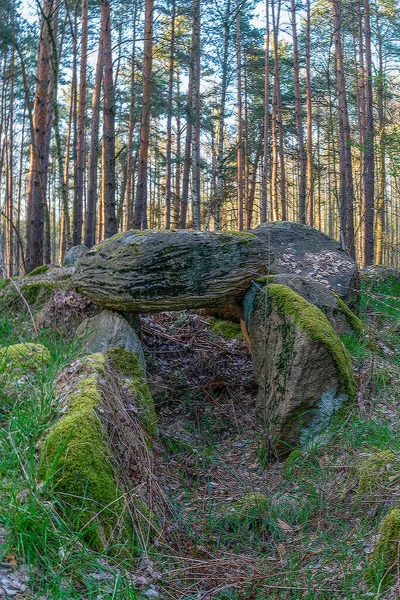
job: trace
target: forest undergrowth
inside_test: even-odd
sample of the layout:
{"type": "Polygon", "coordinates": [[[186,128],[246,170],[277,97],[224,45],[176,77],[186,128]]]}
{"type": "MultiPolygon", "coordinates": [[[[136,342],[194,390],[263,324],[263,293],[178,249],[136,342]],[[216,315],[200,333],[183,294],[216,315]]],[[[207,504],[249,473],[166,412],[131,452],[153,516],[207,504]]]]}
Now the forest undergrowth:
{"type": "Polygon", "coordinates": [[[52,359],[38,369],[35,379],[21,378],[10,407],[6,372],[2,373],[0,429],[0,564],[7,564],[27,585],[12,597],[63,600],[79,598],[96,599],[170,598],[184,600],[299,599],[394,600],[400,598],[399,560],[394,566],[372,552],[383,516],[400,501],[400,476],[391,477],[372,491],[360,489],[360,463],[380,451],[400,452],[400,325],[400,283],[393,278],[363,284],[360,312],[369,332],[362,340],[350,335],[342,339],[354,358],[358,387],[356,402],[340,410],[323,439],[314,448],[293,451],[284,463],[269,463],[264,450],[263,433],[254,415],[256,388],[250,359],[238,329],[211,326],[208,319],[193,313],[163,313],[142,318],[143,339],[150,380],[158,415],[159,434],[155,450],[155,473],[170,506],[170,518],[162,536],[141,549],[136,564],[90,551],[83,541],[83,532],[68,527],[51,489],[52,481],[40,482],[37,476],[38,447],[44,434],[57,415],[59,407],[55,384],[59,372],[80,353],[77,345],[52,330],[35,334],[28,313],[0,312],[0,346],[29,341],[45,345],[52,359]]]}

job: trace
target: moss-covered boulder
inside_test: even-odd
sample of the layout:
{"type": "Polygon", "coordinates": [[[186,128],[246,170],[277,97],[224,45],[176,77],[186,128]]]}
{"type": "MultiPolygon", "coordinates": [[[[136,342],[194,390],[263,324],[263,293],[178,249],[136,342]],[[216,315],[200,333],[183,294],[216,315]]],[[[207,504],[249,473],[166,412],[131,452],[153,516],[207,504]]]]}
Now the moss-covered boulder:
{"type": "Polygon", "coordinates": [[[375,493],[389,483],[392,477],[400,474],[400,456],[398,453],[388,450],[375,453],[361,458],[357,466],[357,470],[359,479],[359,492],[363,494],[368,494],[375,493]]]}
{"type": "Polygon", "coordinates": [[[148,231],[131,231],[117,235],[97,245],[81,258],[73,277],[73,283],[77,290],[105,308],[121,311],[139,312],[158,312],[166,310],[179,310],[190,308],[214,307],[242,297],[255,274],[265,275],[268,255],[266,244],[249,232],[208,232],[183,230],[166,232],[148,231]]]}
{"type": "Polygon", "coordinates": [[[334,412],[346,398],[354,397],[355,387],[351,358],[323,312],[285,285],[271,283],[260,289],[260,284],[254,284],[245,297],[243,303],[245,322],[252,349],[252,359],[259,388],[258,403],[258,414],[267,427],[270,439],[278,454],[285,454],[301,443],[311,443],[329,424],[334,412]]]}
{"type": "MultiPolygon", "coordinates": [[[[149,482],[142,475],[145,469],[143,456],[149,457],[149,449],[144,440],[147,435],[144,431],[133,394],[123,393],[123,382],[119,382],[105,355],[95,354],[84,358],[72,364],[60,377],[59,391],[62,399],[62,416],[50,430],[41,446],[40,453],[39,476],[47,486],[51,486],[72,528],[83,533],[84,540],[91,548],[129,556],[136,554],[140,536],[137,527],[152,527],[153,514],[146,499],[146,487],[149,482]],[[142,489],[142,494],[130,492],[136,486],[142,489]],[[140,515],[135,522],[134,514],[140,515]]],[[[152,477],[151,468],[145,477],[152,477]]]]}

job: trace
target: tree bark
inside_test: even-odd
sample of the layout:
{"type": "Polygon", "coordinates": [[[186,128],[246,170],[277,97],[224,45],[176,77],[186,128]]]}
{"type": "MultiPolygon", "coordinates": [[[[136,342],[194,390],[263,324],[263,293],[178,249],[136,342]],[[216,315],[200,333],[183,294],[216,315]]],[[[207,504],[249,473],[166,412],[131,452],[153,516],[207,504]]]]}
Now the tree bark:
{"type": "Polygon", "coordinates": [[[201,28],[200,11],[200,0],[193,0],[193,29],[192,33],[193,43],[193,76],[192,80],[193,92],[192,98],[193,104],[193,116],[194,120],[192,132],[193,136],[192,143],[193,148],[192,153],[193,153],[192,190],[192,201],[193,225],[195,229],[201,229],[201,193],[200,148],[200,131],[201,127],[200,120],[200,88],[201,66],[201,45],[200,32],[201,28]]]}
{"type": "Polygon", "coordinates": [[[346,90],[346,83],[344,71],[343,55],[341,37],[341,0],[333,0],[332,5],[333,9],[334,29],[336,60],[337,83],[339,118],[339,147],[340,169],[340,209],[341,239],[343,246],[352,258],[355,258],[354,227],[354,192],[352,166],[350,126],[349,121],[346,90]]]}
{"type": "Polygon", "coordinates": [[[90,248],[96,243],[96,215],[97,193],[97,166],[99,150],[99,133],[101,88],[103,76],[103,59],[102,32],[100,31],[95,77],[92,100],[92,113],[91,132],[88,162],[87,181],[87,204],[85,228],[85,245],[90,248]]]}
{"type": "Polygon", "coordinates": [[[244,222],[244,179],[245,175],[244,170],[243,133],[242,81],[242,62],[241,39],[241,9],[239,0],[236,0],[236,40],[237,62],[237,148],[237,176],[238,198],[238,217],[237,224],[239,231],[243,230],[244,222]]]}
{"type": "Polygon", "coordinates": [[[146,0],[145,9],[144,50],[143,75],[143,92],[140,137],[138,176],[134,212],[134,229],[147,229],[147,178],[148,160],[150,136],[150,121],[151,111],[153,43],[154,0],[146,0]]]}
{"type": "Polygon", "coordinates": [[[314,225],[314,196],[313,165],[313,150],[312,127],[312,101],[311,78],[311,34],[310,29],[311,13],[310,0],[307,0],[306,7],[306,101],[307,123],[307,172],[306,176],[307,182],[306,186],[307,190],[306,206],[307,212],[307,223],[310,227],[314,225]]]}
{"type": "Polygon", "coordinates": [[[74,223],[74,245],[80,245],[82,241],[83,211],[85,162],[86,155],[85,150],[85,131],[86,109],[87,81],[87,54],[88,32],[88,0],[82,0],[81,37],[81,52],[80,63],[79,86],[79,99],[77,123],[77,142],[76,155],[77,159],[76,180],[76,193],[74,223]]]}
{"type": "Polygon", "coordinates": [[[52,124],[52,105],[53,77],[52,60],[54,60],[54,39],[57,33],[59,1],[49,0],[44,0],[41,12],[42,14],[38,55],[38,62],[33,117],[33,142],[31,146],[27,204],[26,237],[27,247],[26,264],[28,272],[43,264],[44,254],[44,230],[48,161],[50,149],[49,144],[49,130],[52,124]]]}
{"type": "Polygon", "coordinates": [[[102,10],[102,31],[103,59],[104,71],[103,75],[104,95],[104,106],[103,129],[104,151],[103,188],[104,218],[104,232],[106,238],[113,236],[117,231],[117,225],[115,204],[116,186],[115,163],[115,95],[113,73],[110,2],[107,0],[102,0],[101,6],[102,10]]]}
{"type": "Polygon", "coordinates": [[[263,158],[262,185],[261,218],[261,223],[265,223],[267,219],[268,201],[268,185],[269,163],[269,145],[268,143],[269,133],[269,53],[270,35],[269,22],[269,0],[266,0],[266,35],[265,42],[264,77],[264,114],[263,129],[264,133],[263,158]]]}
{"type": "Polygon", "coordinates": [[[298,146],[300,171],[299,176],[299,186],[298,197],[299,195],[298,208],[299,213],[298,216],[300,222],[305,224],[306,220],[306,181],[307,159],[304,143],[304,139],[301,96],[300,85],[300,76],[299,55],[296,16],[296,9],[295,0],[291,0],[291,10],[292,26],[293,42],[294,64],[294,78],[295,100],[296,122],[296,129],[298,146]]]}
{"type": "Polygon", "coordinates": [[[172,187],[172,116],[173,100],[174,78],[175,43],[175,23],[176,15],[175,0],[172,0],[171,12],[171,24],[169,50],[169,65],[168,88],[167,124],[167,135],[166,158],[166,196],[165,201],[166,205],[165,212],[165,227],[168,231],[171,226],[171,209],[172,187]]]}
{"type": "Polygon", "coordinates": [[[374,159],[374,135],[373,112],[372,77],[371,38],[370,13],[369,0],[364,0],[364,21],[365,43],[365,133],[365,137],[363,142],[364,152],[364,183],[363,190],[364,194],[363,211],[364,215],[363,224],[363,260],[364,266],[372,265],[374,261],[374,190],[375,186],[374,159]]]}

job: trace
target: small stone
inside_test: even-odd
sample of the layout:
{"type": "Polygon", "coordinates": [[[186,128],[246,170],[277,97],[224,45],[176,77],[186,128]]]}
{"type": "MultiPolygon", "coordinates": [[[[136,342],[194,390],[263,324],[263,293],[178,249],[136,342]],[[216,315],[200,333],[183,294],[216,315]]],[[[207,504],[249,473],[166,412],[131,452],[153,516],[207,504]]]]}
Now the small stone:
{"type": "Polygon", "coordinates": [[[145,595],[149,598],[157,598],[159,597],[159,593],[154,587],[150,587],[145,593],[145,595]]]}

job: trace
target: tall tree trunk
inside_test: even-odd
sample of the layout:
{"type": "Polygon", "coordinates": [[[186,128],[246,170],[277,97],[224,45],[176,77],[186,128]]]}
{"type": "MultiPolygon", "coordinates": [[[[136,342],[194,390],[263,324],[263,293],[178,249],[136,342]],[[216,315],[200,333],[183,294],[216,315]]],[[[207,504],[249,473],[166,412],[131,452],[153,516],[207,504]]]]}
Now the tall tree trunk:
{"type": "Polygon", "coordinates": [[[191,45],[189,69],[187,102],[186,107],[186,131],[185,146],[184,163],[182,189],[182,195],[180,215],[180,220],[179,224],[180,228],[186,228],[187,222],[187,214],[189,194],[189,187],[190,173],[192,158],[192,141],[193,119],[193,89],[194,67],[194,39],[192,35],[192,41],[191,45]]]}
{"type": "Polygon", "coordinates": [[[375,176],[374,169],[374,138],[373,115],[372,78],[371,37],[370,16],[370,11],[369,0],[364,0],[364,21],[365,43],[365,78],[366,82],[365,91],[365,135],[363,147],[364,147],[364,183],[363,190],[364,194],[363,211],[364,215],[363,224],[363,260],[364,266],[372,265],[374,261],[374,180],[375,176]]]}
{"type": "Polygon", "coordinates": [[[295,0],[291,0],[291,9],[292,27],[293,41],[294,63],[294,79],[295,99],[296,121],[296,128],[298,147],[300,168],[299,179],[299,191],[298,189],[299,200],[298,209],[299,213],[298,217],[301,223],[306,223],[306,181],[307,159],[304,143],[304,139],[302,113],[302,107],[300,87],[300,75],[299,56],[297,30],[296,17],[296,9],[295,0]]]}
{"type": "Polygon", "coordinates": [[[243,230],[244,220],[244,179],[245,175],[244,171],[243,122],[242,82],[242,62],[241,39],[241,10],[240,1],[236,0],[236,40],[237,62],[237,139],[237,162],[238,212],[238,218],[237,225],[239,230],[243,230]]]}
{"type": "Polygon", "coordinates": [[[14,191],[13,180],[14,146],[14,92],[15,60],[15,51],[12,47],[11,52],[10,79],[9,112],[9,125],[8,144],[9,148],[8,157],[8,170],[7,193],[7,238],[8,274],[10,278],[14,273],[14,191]]]}
{"type": "Polygon", "coordinates": [[[307,223],[310,227],[314,225],[314,198],[313,163],[313,151],[312,128],[312,101],[311,78],[311,34],[310,30],[311,18],[311,11],[310,0],[306,0],[306,101],[307,123],[307,172],[306,176],[307,182],[306,186],[307,192],[306,204],[307,214],[307,223]]]}
{"type": "Polygon", "coordinates": [[[172,187],[172,116],[173,102],[174,80],[174,68],[175,46],[175,21],[176,17],[175,0],[171,0],[172,4],[171,9],[171,25],[169,51],[169,70],[168,93],[167,122],[167,135],[166,158],[166,197],[165,201],[166,205],[165,212],[165,227],[168,231],[171,226],[171,209],[172,187]]]}
{"type": "Polygon", "coordinates": [[[335,46],[336,58],[337,82],[339,117],[339,137],[340,177],[341,182],[340,187],[340,195],[341,199],[340,206],[341,240],[344,247],[352,258],[355,258],[354,227],[354,192],[352,166],[350,126],[349,121],[346,90],[346,83],[344,71],[343,56],[341,37],[341,0],[333,0],[332,5],[333,9],[335,46]]]}
{"type": "Polygon", "coordinates": [[[201,229],[201,193],[200,148],[200,88],[201,66],[201,48],[200,31],[201,27],[200,14],[200,0],[193,0],[193,29],[192,33],[193,45],[193,77],[192,79],[193,93],[192,99],[193,103],[193,118],[194,120],[192,133],[193,135],[192,143],[193,147],[192,196],[192,202],[193,224],[195,229],[201,229]]]}
{"type": "Polygon", "coordinates": [[[134,229],[147,229],[147,177],[148,159],[150,136],[150,115],[151,111],[153,43],[154,0],[146,0],[145,9],[144,46],[143,77],[143,86],[142,109],[140,135],[139,162],[134,214],[134,229]]]}
{"type": "Polygon", "coordinates": [[[110,3],[108,0],[102,0],[101,6],[102,10],[102,35],[104,72],[103,76],[104,94],[104,105],[103,128],[104,152],[103,187],[104,209],[104,232],[106,239],[117,233],[117,224],[115,204],[116,188],[115,159],[115,96],[113,74],[110,3]]]}
{"type": "Polygon", "coordinates": [[[216,164],[216,181],[214,227],[218,231],[221,227],[220,216],[223,199],[224,185],[224,159],[225,123],[226,103],[228,71],[229,47],[231,12],[231,0],[227,0],[224,22],[224,39],[223,52],[222,69],[221,92],[218,119],[217,151],[216,164]]]}
{"type": "Polygon", "coordinates": [[[49,129],[52,123],[52,110],[53,74],[52,63],[54,56],[54,42],[57,32],[59,1],[44,0],[41,11],[42,17],[41,21],[35,96],[33,116],[33,142],[31,146],[27,206],[26,231],[27,250],[26,263],[28,273],[43,263],[44,255],[44,228],[48,161],[50,149],[49,144],[49,129]]]}
{"type": "Polygon", "coordinates": [[[385,85],[384,87],[383,55],[382,38],[379,23],[378,26],[378,54],[379,68],[377,90],[378,121],[379,125],[379,152],[378,156],[379,172],[379,176],[378,197],[376,211],[376,264],[383,264],[383,247],[384,225],[385,210],[386,204],[385,200],[386,194],[386,154],[385,150],[386,138],[385,111],[384,95],[385,85]]]}
{"type": "Polygon", "coordinates": [[[100,102],[103,73],[103,59],[102,32],[100,31],[95,77],[92,100],[92,116],[90,142],[88,162],[87,183],[87,205],[85,227],[85,245],[90,248],[96,243],[96,215],[97,193],[97,169],[99,150],[99,135],[100,113],[100,102]]]}
{"type": "Polygon", "coordinates": [[[55,115],[55,120],[54,124],[57,156],[58,162],[59,177],[61,184],[61,202],[62,206],[60,236],[59,262],[62,263],[65,253],[72,245],[70,226],[69,203],[69,165],[72,122],[73,116],[74,92],[74,86],[76,82],[72,81],[71,88],[71,94],[69,115],[65,146],[65,159],[63,164],[61,141],[58,118],[57,112],[55,115]]]}
{"type": "Polygon", "coordinates": [[[135,121],[135,101],[136,59],[136,25],[138,9],[138,2],[135,0],[134,4],[133,25],[133,35],[131,61],[130,88],[130,99],[129,122],[127,152],[127,173],[126,196],[126,227],[129,231],[133,226],[134,187],[133,158],[133,136],[136,122],[135,121]]]}
{"type": "MultiPolygon", "coordinates": [[[[179,227],[180,215],[181,189],[181,118],[178,110],[176,118],[176,145],[175,150],[176,156],[175,179],[174,206],[174,226],[179,227]]],[[[180,85],[180,80],[179,65],[176,66],[176,103],[179,107],[180,85]]]]}
{"type": "Polygon", "coordinates": [[[262,189],[261,210],[261,223],[266,222],[267,218],[268,200],[268,185],[269,163],[269,147],[268,143],[269,133],[269,54],[270,35],[269,24],[269,0],[266,0],[266,26],[264,70],[264,109],[263,134],[264,138],[263,153],[262,189]]]}
{"type": "Polygon", "coordinates": [[[82,27],[81,34],[81,52],[80,63],[79,86],[79,99],[77,125],[77,139],[76,158],[77,165],[76,172],[76,193],[74,223],[74,246],[82,243],[83,210],[84,194],[85,154],[85,131],[86,109],[87,79],[87,54],[88,32],[88,0],[82,0],[82,14],[81,23],[82,27]]]}

